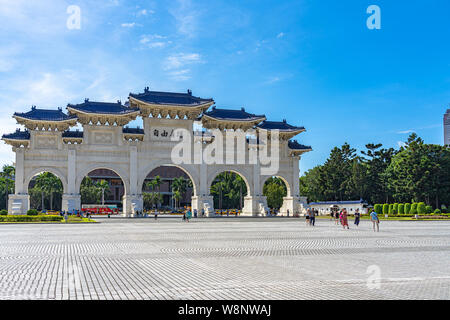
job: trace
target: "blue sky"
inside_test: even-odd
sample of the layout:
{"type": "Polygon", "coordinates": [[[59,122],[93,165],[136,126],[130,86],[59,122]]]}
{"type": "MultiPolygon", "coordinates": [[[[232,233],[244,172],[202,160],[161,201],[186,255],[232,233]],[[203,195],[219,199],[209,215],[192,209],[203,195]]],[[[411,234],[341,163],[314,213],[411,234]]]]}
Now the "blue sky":
{"type": "MultiPolygon", "coordinates": [[[[239,1],[232,0],[220,1],[144,1],[100,0],[96,1],[0,0],[0,133],[12,132],[17,126],[11,116],[14,111],[27,111],[32,104],[42,108],[64,107],[69,103],[80,103],[86,98],[102,101],[126,100],[129,92],[142,92],[145,85],[154,90],[185,92],[189,87],[195,95],[214,98],[218,107],[233,108],[245,107],[247,111],[265,115],[271,120],[287,119],[289,123],[306,127],[308,131],[296,137],[300,142],[312,146],[314,151],[302,157],[300,170],[304,171],[324,162],[331,148],[346,142],[359,149],[369,142],[382,143],[387,147],[396,147],[414,130],[429,143],[443,144],[442,117],[450,101],[450,2],[446,0],[408,1],[355,0],[239,1]],[[381,8],[381,30],[368,30],[366,8],[373,3],[381,8]],[[81,9],[81,30],[69,30],[66,26],[68,5],[78,5],[81,9]]],[[[11,163],[14,158],[10,147],[2,143],[0,147],[0,163],[11,163]]]]}

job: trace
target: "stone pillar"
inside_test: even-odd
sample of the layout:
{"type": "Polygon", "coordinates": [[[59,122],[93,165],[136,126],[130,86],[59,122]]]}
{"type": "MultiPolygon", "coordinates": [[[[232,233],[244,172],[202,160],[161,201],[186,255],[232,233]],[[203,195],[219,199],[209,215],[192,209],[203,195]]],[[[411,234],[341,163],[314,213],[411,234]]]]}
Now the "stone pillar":
{"type": "Polygon", "coordinates": [[[81,195],[79,194],[68,194],[64,193],[62,197],[62,210],[68,212],[74,212],[74,210],[81,210],[81,195]]]}
{"type": "Polygon", "coordinates": [[[206,217],[211,217],[215,216],[215,214],[213,196],[192,196],[191,205],[192,203],[192,210],[197,210],[198,216],[199,217],[203,216],[202,215],[202,211],[203,209],[206,217]]]}
{"type": "Polygon", "coordinates": [[[122,199],[123,203],[123,216],[127,217],[136,216],[137,211],[143,211],[143,200],[142,191],[138,189],[138,182],[137,175],[138,167],[137,150],[137,146],[131,146],[130,148],[129,179],[129,189],[125,188],[125,193],[122,199]]]}
{"type": "Polygon", "coordinates": [[[15,148],[16,157],[15,172],[15,194],[8,195],[8,213],[10,214],[17,215],[26,214],[30,207],[30,204],[28,192],[28,186],[24,185],[24,148],[15,148]]]}
{"type": "Polygon", "coordinates": [[[287,215],[287,211],[289,210],[289,216],[295,216],[301,213],[303,207],[299,193],[299,161],[300,157],[296,156],[292,158],[292,178],[291,195],[283,198],[283,204],[280,209],[280,213],[285,216],[287,215]]]}
{"type": "Polygon", "coordinates": [[[124,195],[122,199],[123,207],[123,216],[125,217],[129,217],[136,216],[137,212],[138,211],[142,211],[143,209],[143,199],[142,195],[124,195]]]}
{"type": "Polygon", "coordinates": [[[73,146],[69,146],[68,154],[67,171],[67,190],[64,190],[64,193],[62,197],[62,211],[72,212],[75,210],[81,210],[81,195],[79,194],[79,190],[76,190],[76,182],[75,184],[76,176],[76,151],[73,146]]]}

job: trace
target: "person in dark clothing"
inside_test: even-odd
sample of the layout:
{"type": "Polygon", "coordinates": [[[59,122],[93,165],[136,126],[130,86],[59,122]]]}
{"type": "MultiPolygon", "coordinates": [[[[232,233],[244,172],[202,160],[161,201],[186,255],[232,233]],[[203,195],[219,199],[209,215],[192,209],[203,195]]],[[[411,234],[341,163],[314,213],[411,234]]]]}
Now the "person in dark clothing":
{"type": "Polygon", "coordinates": [[[359,226],[360,220],[360,214],[359,209],[356,209],[355,213],[355,217],[354,224],[357,226],[359,226]]]}

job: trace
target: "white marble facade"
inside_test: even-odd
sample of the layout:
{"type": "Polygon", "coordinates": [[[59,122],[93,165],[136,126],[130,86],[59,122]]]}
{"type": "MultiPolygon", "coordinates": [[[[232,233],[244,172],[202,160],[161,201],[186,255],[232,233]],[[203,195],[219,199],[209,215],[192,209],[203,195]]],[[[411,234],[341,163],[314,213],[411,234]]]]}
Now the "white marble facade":
{"type": "MultiPolygon", "coordinates": [[[[31,179],[40,172],[51,172],[61,179],[63,186],[62,210],[70,211],[81,209],[80,188],[81,182],[85,176],[93,170],[102,168],[112,170],[120,176],[124,183],[123,212],[124,216],[130,216],[143,207],[142,189],[145,177],[154,169],[163,165],[174,165],[171,155],[173,148],[178,142],[172,141],[169,133],[178,128],[184,128],[192,133],[194,121],[199,121],[198,112],[184,116],[169,114],[176,108],[184,107],[168,105],[168,117],[162,118],[148,109],[150,103],[136,103],[136,99],[130,99],[131,106],[139,110],[135,113],[117,114],[84,113],[68,105],[69,115],[76,116],[64,121],[45,122],[41,119],[25,119],[15,116],[18,122],[26,127],[29,133],[28,139],[3,136],[3,140],[12,145],[16,156],[15,194],[9,195],[9,214],[25,214],[29,208],[28,186],[31,179]],[[143,131],[130,132],[123,130],[123,126],[138,116],[143,118],[143,131]],[[63,134],[68,128],[81,122],[84,133],[72,136],[63,134]],[[54,123],[58,123],[60,128],[56,129],[54,123]]],[[[270,176],[261,175],[260,160],[252,165],[247,157],[245,164],[206,164],[206,162],[175,165],[188,174],[193,183],[192,209],[204,210],[207,216],[214,216],[213,198],[210,194],[210,187],[215,177],[221,172],[232,171],[242,176],[246,183],[248,192],[244,200],[243,215],[256,216],[264,214],[267,204],[262,189],[265,182],[270,176]]],[[[292,214],[298,213],[301,209],[299,189],[299,162],[301,154],[311,149],[296,150],[289,149],[288,140],[280,139],[279,152],[280,156],[278,172],[274,176],[280,176],[287,185],[288,193],[281,210],[292,214]]],[[[192,153],[207,148],[208,142],[192,138],[192,145],[197,144],[196,148],[192,147],[192,153]]],[[[203,104],[200,114],[214,103],[210,101],[203,104]]],[[[245,148],[249,149],[253,146],[246,142],[245,148]]],[[[224,148],[225,157],[228,149],[224,148]]]]}

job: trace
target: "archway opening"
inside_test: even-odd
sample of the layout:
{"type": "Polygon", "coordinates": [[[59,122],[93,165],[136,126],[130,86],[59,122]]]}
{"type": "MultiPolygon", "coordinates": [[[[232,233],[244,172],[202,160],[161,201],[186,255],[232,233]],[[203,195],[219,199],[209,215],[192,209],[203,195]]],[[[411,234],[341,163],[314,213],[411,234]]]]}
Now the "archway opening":
{"type": "Polygon", "coordinates": [[[227,171],[219,174],[215,177],[211,185],[210,189],[210,193],[214,198],[214,208],[221,210],[227,209],[242,210],[244,203],[244,197],[247,196],[248,192],[247,184],[245,178],[239,174],[231,171],[227,171]]]}
{"type": "Polygon", "coordinates": [[[163,165],[152,170],[146,177],[143,184],[142,189],[144,210],[150,210],[158,208],[160,211],[167,212],[179,211],[187,207],[191,207],[191,199],[194,194],[194,187],[193,182],[188,173],[176,166],[163,165]]]}
{"type": "Polygon", "coordinates": [[[81,207],[83,211],[88,211],[92,214],[117,214],[123,210],[123,205],[122,198],[125,193],[125,188],[123,180],[115,171],[105,168],[101,168],[90,171],[81,182],[80,188],[81,202],[81,207]]]}
{"type": "Polygon", "coordinates": [[[288,193],[288,188],[286,182],[282,178],[274,176],[267,179],[264,184],[263,189],[263,196],[265,196],[267,200],[267,204],[269,208],[273,211],[278,212],[283,205],[284,197],[286,197],[288,193]]]}
{"type": "Polygon", "coordinates": [[[50,172],[44,171],[32,177],[28,185],[28,191],[30,198],[30,208],[33,209],[44,212],[53,211],[60,211],[62,207],[62,196],[64,191],[62,182],[60,178],[54,174],[50,172]]]}

